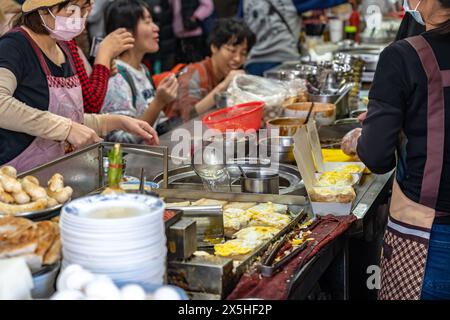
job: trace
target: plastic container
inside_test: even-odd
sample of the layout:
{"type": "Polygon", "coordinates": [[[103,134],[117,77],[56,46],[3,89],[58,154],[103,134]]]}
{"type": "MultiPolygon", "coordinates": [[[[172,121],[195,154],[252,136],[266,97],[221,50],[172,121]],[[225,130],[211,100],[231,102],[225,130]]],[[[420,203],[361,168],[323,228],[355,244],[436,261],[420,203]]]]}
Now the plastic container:
{"type": "Polygon", "coordinates": [[[56,279],[60,269],[60,264],[59,262],[51,266],[48,266],[39,272],[33,275],[33,281],[34,287],[31,292],[33,299],[47,299],[51,297],[55,290],[56,279]]]}
{"type": "Polygon", "coordinates": [[[205,116],[202,120],[205,125],[210,129],[215,129],[224,133],[228,130],[254,130],[256,131],[260,129],[265,103],[263,102],[250,102],[248,103],[241,104],[216,111],[205,116]]]}

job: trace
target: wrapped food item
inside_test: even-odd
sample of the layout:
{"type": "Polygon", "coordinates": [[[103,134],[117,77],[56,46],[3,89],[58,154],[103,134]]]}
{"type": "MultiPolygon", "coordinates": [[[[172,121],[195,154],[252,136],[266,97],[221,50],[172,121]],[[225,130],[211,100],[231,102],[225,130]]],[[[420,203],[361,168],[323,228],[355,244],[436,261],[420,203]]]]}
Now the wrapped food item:
{"type": "Polygon", "coordinates": [[[317,187],[310,191],[310,195],[311,201],[315,202],[330,203],[351,203],[356,198],[356,194],[353,187],[331,187],[325,188],[321,187],[317,187]]]}
{"type": "Polygon", "coordinates": [[[346,134],[342,140],[341,148],[344,153],[348,155],[353,157],[357,157],[357,150],[356,152],[358,140],[361,135],[362,130],[361,128],[357,128],[353,130],[346,134]]]}

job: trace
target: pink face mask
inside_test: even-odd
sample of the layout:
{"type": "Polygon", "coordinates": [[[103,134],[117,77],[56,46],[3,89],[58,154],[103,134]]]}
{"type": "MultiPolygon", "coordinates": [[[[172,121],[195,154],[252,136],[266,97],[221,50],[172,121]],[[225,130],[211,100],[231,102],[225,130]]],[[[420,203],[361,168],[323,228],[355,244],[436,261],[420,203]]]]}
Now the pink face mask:
{"type": "Polygon", "coordinates": [[[78,18],[70,17],[54,16],[52,12],[49,9],[48,11],[55,20],[55,29],[52,29],[47,26],[41,15],[42,23],[43,21],[43,26],[47,29],[50,34],[50,36],[56,40],[63,41],[69,41],[73,39],[82,33],[85,28],[86,21],[86,17],[76,17],[78,18]]]}

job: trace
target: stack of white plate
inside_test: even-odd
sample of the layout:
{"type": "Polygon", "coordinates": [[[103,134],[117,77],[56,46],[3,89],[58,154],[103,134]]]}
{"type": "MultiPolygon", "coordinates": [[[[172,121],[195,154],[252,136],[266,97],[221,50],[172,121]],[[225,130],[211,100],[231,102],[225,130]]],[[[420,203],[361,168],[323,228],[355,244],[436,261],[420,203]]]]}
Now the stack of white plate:
{"type": "Polygon", "coordinates": [[[63,256],[62,269],[72,264],[77,264],[94,273],[108,275],[118,284],[135,283],[159,285],[163,283],[165,273],[167,252],[164,222],[163,220],[164,204],[160,199],[151,196],[132,194],[102,196],[100,195],[78,199],[64,206],[61,212],[60,224],[63,256]]]}

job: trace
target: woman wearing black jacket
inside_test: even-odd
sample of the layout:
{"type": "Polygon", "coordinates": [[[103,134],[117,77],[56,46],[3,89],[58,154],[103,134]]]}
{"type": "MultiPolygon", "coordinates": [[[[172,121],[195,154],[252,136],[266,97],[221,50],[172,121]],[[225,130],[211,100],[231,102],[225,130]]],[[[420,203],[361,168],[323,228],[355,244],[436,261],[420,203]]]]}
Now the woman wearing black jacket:
{"type": "Polygon", "coordinates": [[[407,140],[405,159],[406,166],[404,174],[397,178],[394,184],[388,225],[384,240],[383,249],[380,299],[450,299],[450,274],[447,269],[450,264],[450,47],[450,0],[410,0],[405,2],[413,12],[415,21],[426,26],[426,31],[418,36],[395,42],[384,50],[380,57],[375,77],[369,96],[368,115],[363,124],[362,134],[357,143],[357,154],[373,173],[386,173],[394,169],[397,163],[396,150],[399,144],[399,136],[401,132],[406,136],[407,140]]]}

